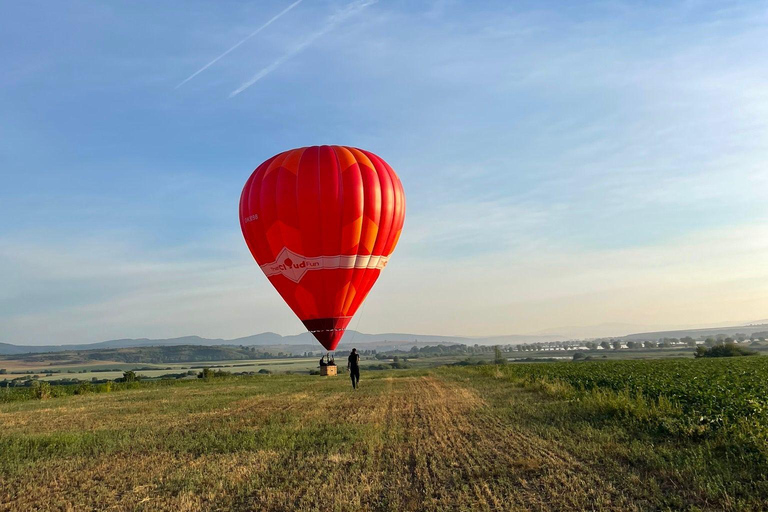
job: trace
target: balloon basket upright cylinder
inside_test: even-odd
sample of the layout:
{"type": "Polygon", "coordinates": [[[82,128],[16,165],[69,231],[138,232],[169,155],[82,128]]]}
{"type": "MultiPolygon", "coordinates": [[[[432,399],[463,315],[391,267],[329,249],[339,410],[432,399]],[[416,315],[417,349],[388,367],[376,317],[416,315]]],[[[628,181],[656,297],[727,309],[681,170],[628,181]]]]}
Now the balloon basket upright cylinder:
{"type": "Polygon", "coordinates": [[[336,376],[337,374],[337,366],[333,365],[334,366],[325,366],[321,367],[320,371],[320,375],[323,376],[336,376]]]}

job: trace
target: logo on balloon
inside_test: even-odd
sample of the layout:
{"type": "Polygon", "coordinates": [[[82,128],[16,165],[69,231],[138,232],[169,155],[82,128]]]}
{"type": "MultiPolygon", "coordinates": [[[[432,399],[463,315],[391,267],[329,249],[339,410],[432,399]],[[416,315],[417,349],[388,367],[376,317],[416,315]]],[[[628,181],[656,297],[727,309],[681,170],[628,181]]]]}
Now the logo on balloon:
{"type": "Polygon", "coordinates": [[[296,253],[284,247],[273,262],[261,265],[261,268],[268,277],[282,275],[293,282],[298,283],[308,271],[313,270],[360,269],[371,269],[382,270],[386,265],[389,257],[356,254],[327,256],[307,257],[296,253]]]}
{"type": "Polygon", "coordinates": [[[260,266],[268,277],[279,274],[284,276],[297,284],[308,270],[316,269],[320,269],[322,264],[322,257],[314,258],[308,258],[293,252],[284,247],[274,262],[260,266]]]}

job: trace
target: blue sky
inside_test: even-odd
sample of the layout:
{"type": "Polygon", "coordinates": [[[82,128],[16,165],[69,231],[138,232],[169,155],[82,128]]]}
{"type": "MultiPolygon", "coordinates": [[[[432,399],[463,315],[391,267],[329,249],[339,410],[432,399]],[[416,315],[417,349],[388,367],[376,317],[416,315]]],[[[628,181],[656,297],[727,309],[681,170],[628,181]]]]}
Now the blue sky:
{"type": "Polygon", "coordinates": [[[768,317],[768,10],[765,2],[435,2],[302,0],[251,2],[17,2],[4,5],[0,34],[0,341],[33,344],[83,342],[123,337],[211,336],[232,337],[268,330],[290,335],[302,329],[252,262],[239,233],[237,203],[244,180],[261,161],[284,149],[313,144],[346,144],[367,148],[384,157],[400,174],[409,201],[405,230],[399,247],[355,324],[360,330],[475,335],[548,331],[567,332],[608,323],[615,331],[757,320],[768,317]],[[281,16],[193,78],[182,82],[285,10],[281,16]]]}

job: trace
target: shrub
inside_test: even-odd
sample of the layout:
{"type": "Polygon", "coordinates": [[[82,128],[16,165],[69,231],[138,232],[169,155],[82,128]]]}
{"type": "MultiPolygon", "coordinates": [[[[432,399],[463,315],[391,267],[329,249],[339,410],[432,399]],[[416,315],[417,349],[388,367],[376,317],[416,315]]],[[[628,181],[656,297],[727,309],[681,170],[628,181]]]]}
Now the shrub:
{"type": "Polygon", "coordinates": [[[90,382],[80,382],[76,387],[74,391],[75,396],[76,395],[81,395],[90,393],[93,390],[90,382]]]}
{"type": "Polygon", "coordinates": [[[205,380],[209,380],[213,378],[225,377],[233,375],[230,372],[222,370],[213,370],[212,368],[206,367],[199,373],[198,377],[205,380]]]}
{"type": "Polygon", "coordinates": [[[51,397],[51,387],[49,383],[44,381],[35,381],[32,387],[32,393],[34,398],[42,400],[46,399],[51,397]]]}
{"type": "Polygon", "coordinates": [[[695,358],[710,357],[725,357],[748,356],[758,355],[758,352],[732,343],[724,343],[726,344],[716,345],[710,348],[707,348],[699,345],[694,353],[695,358]]]}
{"type": "Polygon", "coordinates": [[[503,355],[501,350],[499,346],[495,346],[494,349],[494,364],[499,365],[503,365],[507,363],[506,359],[503,355]]]}

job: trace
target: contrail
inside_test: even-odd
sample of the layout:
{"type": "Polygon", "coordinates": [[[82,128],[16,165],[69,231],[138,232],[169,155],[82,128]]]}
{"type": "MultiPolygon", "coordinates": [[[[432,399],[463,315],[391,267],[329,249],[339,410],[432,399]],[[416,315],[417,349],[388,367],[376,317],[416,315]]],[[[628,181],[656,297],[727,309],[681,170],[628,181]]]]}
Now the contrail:
{"type": "Polygon", "coordinates": [[[211,66],[225,56],[259,33],[285,14],[302,2],[304,0],[297,0],[282,11],[273,17],[249,35],[221,54],[191,75],[176,86],[175,89],[177,89],[211,66]]]}
{"type": "Polygon", "coordinates": [[[285,62],[306,48],[319,38],[333,29],[342,22],[360,11],[366,7],[377,2],[379,0],[359,0],[349,4],[344,8],[329,17],[324,27],[307,38],[271,64],[260,71],[249,80],[229,94],[229,98],[234,97],[260,80],[273,71],[285,62]]]}

